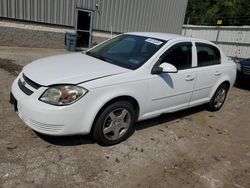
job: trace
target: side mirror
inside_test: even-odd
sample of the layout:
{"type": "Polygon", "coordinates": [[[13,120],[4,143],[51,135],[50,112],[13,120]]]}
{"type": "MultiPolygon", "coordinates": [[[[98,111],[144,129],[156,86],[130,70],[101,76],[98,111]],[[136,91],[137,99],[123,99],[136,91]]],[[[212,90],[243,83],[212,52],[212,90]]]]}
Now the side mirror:
{"type": "Polygon", "coordinates": [[[167,73],[177,73],[178,71],[176,67],[171,64],[165,62],[159,65],[160,66],[155,66],[152,70],[152,74],[156,74],[167,73]]]}
{"type": "Polygon", "coordinates": [[[177,73],[178,72],[177,68],[173,65],[165,62],[163,63],[159,66],[162,70],[163,73],[177,73]]]}

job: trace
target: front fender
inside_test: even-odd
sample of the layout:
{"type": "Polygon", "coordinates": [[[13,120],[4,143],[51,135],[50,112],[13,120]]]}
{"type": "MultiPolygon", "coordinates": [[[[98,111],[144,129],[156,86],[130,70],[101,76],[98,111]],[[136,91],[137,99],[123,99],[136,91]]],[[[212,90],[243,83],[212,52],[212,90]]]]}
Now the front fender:
{"type": "MultiPolygon", "coordinates": [[[[89,133],[91,129],[95,119],[98,113],[103,106],[113,99],[123,96],[128,96],[133,98],[138,102],[140,111],[139,112],[139,117],[141,117],[143,113],[144,113],[147,95],[148,83],[145,81],[138,81],[140,82],[129,83],[116,85],[105,87],[99,88],[89,91],[88,95],[89,95],[87,100],[92,102],[88,104],[88,113],[87,111],[88,122],[87,124],[92,126],[88,126],[89,133]]],[[[86,123],[86,119],[82,119],[82,124],[86,123]]]]}

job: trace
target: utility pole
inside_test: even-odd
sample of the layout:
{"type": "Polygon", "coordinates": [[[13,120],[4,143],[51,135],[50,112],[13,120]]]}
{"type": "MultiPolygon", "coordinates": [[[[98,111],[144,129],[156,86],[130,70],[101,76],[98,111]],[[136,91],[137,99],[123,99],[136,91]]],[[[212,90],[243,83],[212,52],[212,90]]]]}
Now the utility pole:
{"type": "Polygon", "coordinates": [[[187,28],[187,26],[189,23],[190,18],[188,16],[187,22],[185,28],[184,36],[186,36],[187,28]]]}

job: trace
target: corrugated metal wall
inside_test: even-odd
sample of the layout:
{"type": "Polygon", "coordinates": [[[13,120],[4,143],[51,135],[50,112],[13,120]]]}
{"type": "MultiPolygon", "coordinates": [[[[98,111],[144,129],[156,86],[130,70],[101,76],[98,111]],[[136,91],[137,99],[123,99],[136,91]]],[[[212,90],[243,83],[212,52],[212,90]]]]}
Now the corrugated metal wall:
{"type": "Polygon", "coordinates": [[[215,42],[221,47],[226,54],[228,56],[238,58],[249,58],[250,56],[250,26],[239,26],[241,27],[233,26],[222,26],[218,31],[218,27],[212,26],[202,26],[184,25],[183,28],[182,34],[187,36],[204,39],[215,42]]]}
{"type": "Polygon", "coordinates": [[[92,10],[94,11],[93,30],[110,31],[112,26],[113,32],[143,31],[172,32],[170,33],[181,33],[182,26],[184,19],[187,3],[188,0],[0,0],[0,17],[12,18],[17,19],[39,22],[62,25],[69,26],[74,26],[75,20],[75,12],[76,8],[82,8],[92,10]],[[99,4],[99,9],[96,8],[96,4],[99,4]]]}
{"type": "Polygon", "coordinates": [[[0,17],[19,19],[23,20],[39,22],[55,24],[70,26],[73,26],[74,20],[75,4],[75,0],[0,0],[0,17]]]}

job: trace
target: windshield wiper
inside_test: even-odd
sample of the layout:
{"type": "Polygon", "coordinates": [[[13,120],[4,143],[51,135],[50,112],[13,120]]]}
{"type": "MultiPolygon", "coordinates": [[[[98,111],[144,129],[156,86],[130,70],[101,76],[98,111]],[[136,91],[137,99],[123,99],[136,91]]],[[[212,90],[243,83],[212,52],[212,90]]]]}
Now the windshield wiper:
{"type": "Polygon", "coordinates": [[[92,52],[88,51],[87,53],[86,51],[86,54],[92,57],[94,57],[98,59],[102,60],[106,62],[114,64],[113,63],[110,59],[109,59],[100,55],[96,54],[92,52]]]}

